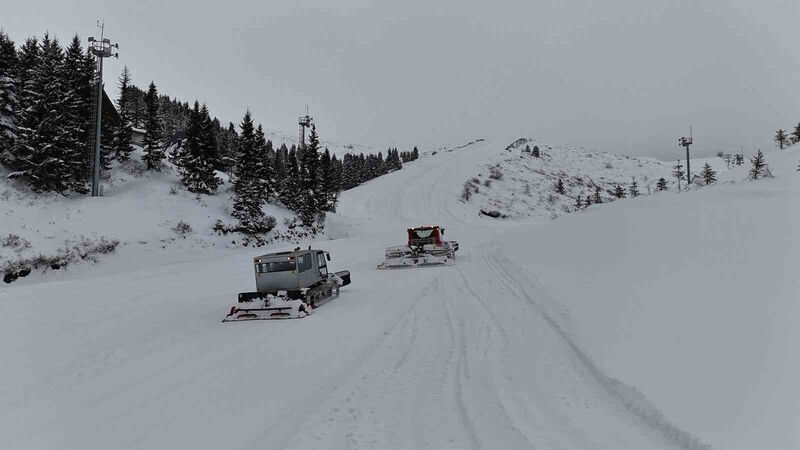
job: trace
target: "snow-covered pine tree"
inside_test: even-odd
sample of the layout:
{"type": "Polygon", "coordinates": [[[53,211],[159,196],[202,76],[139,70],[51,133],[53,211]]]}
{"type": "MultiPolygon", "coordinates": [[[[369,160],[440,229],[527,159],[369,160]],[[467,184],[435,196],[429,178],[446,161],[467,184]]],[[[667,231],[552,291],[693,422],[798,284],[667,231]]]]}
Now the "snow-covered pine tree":
{"type": "Polygon", "coordinates": [[[626,194],[624,190],[620,185],[616,185],[615,188],[613,195],[618,199],[626,198],[626,194]]]}
{"type": "Polygon", "coordinates": [[[6,33],[0,30],[0,163],[4,159],[3,154],[9,151],[9,155],[16,135],[17,87],[16,83],[17,55],[14,42],[10,39],[6,33]]]}
{"type": "Polygon", "coordinates": [[[667,182],[665,178],[663,177],[661,177],[657,182],[657,187],[658,191],[663,191],[667,190],[667,182]]]}
{"type": "Polygon", "coordinates": [[[556,184],[556,190],[558,193],[563,195],[565,192],[565,190],[563,182],[561,178],[558,178],[558,180],[556,184]]]}
{"type": "Polygon", "coordinates": [[[583,205],[580,194],[576,197],[576,201],[575,206],[576,210],[580,210],[582,207],[583,205]]]}
{"type": "Polygon", "coordinates": [[[768,174],[768,167],[764,159],[763,152],[759,149],[756,155],[751,160],[752,166],[750,172],[750,177],[753,179],[757,179],[764,176],[768,174]]]}
{"type": "Polygon", "coordinates": [[[635,178],[633,178],[631,183],[629,186],[629,194],[633,197],[638,197],[640,194],[638,187],[638,183],[636,182],[635,178]]]}
{"type": "Polygon", "coordinates": [[[288,151],[284,143],[279,148],[275,150],[273,162],[274,184],[275,195],[276,199],[285,204],[285,200],[287,193],[287,177],[286,160],[288,156],[288,151]]]}
{"type": "Polygon", "coordinates": [[[210,117],[206,104],[203,104],[200,111],[201,121],[201,144],[203,163],[203,175],[205,178],[205,183],[213,193],[222,181],[216,175],[215,169],[219,164],[218,144],[216,139],[218,127],[218,122],[213,121],[210,117]]]}
{"type": "Polygon", "coordinates": [[[266,180],[265,191],[265,201],[270,201],[273,199],[277,198],[277,191],[275,173],[275,163],[276,153],[271,140],[267,140],[264,148],[263,157],[263,166],[264,180],[266,180]]]}
{"type": "Polygon", "coordinates": [[[42,40],[33,67],[27,67],[25,87],[22,97],[25,109],[20,116],[18,131],[9,166],[15,171],[8,177],[22,179],[35,191],[55,191],[66,195],[74,186],[75,166],[81,164],[80,158],[76,156],[69,140],[71,131],[67,118],[67,104],[69,89],[63,75],[64,54],[57,39],[45,34],[42,40]]]}
{"type": "Polygon", "coordinates": [[[601,189],[599,186],[595,186],[594,201],[595,204],[599,204],[603,203],[603,202],[601,194],[601,189]]]}
{"type": "Polygon", "coordinates": [[[326,147],[320,158],[320,165],[319,169],[320,175],[320,203],[322,211],[329,212],[335,212],[339,193],[339,188],[338,179],[336,175],[335,155],[333,159],[329,151],[326,147]]]}
{"type": "Polygon", "coordinates": [[[419,155],[419,151],[417,147],[415,145],[412,151],[412,161],[418,159],[419,155]]]}
{"type": "Polygon", "coordinates": [[[705,163],[703,170],[701,173],[701,175],[706,185],[708,185],[716,181],[716,171],[713,170],[709,163],[705,163]]]}
{"type": "Polygon", "coordinates": [[[318,220],[320,215],[324,216],[324,212],[322,212],[322,205],[319,204],[319,175],[318,171],[319,165],[319,140],[315,125],[312,124],[311,131],[308,144],[302,150],[302,169],[300,175],[300,203],[298,206],[297,212],[304,226],[309,227],[313,226],[318,220]]]}
{"type": "Polygon", "coordinates": [[[685,180],[685,173],[683,170],[683,166],[680,160],[679,159],[674,167],[673,165],[673,177],[677,178],[678,186],[678,190],[680,193],[681,189],[681,180],[685,180]]]}
{"type": "Polygon", "coordinates": [[[256,179],[262,202],[266,202],[270,198],[271,194],[272,184],[270,178],[272,176],[271,169],[271,164],[268,158],[266,148],[266,137],[261,125],[259,123],[254,134],[254,142],[257,158],[254,162],[255,168],[256,179]]]}
{"type": "Polygon", "coordinates": [[[301,188],[300,183],[300,171],[296,148],[293,144],[287,153],[287,157],[285,161],[286,173],[286,178],[284,196],[282,201],[290,210],[295,211],[299,210],[301,188]]]}
{"type": "Polygon", "coordinates": [[[541,156],[539,147],[535,145],[532,150],[532,155],[537,158],[538,158],[541,156]]]}
{"type": "Polygon", "coordinates": [[[145,135],[143,141],[144,153],[143,160],[146,164],[148,170],[160,171],[161,163],[164,158],[164,149],[162,145],[161,122],[159,119],[159,105],[157,89],[155,83],[151,81],[144,99],[146,110],[144,122],[145,135]]]}
{"type": "Polygon", "coordinates": [[[796,143],[800,142],[800,124],[799,122],[792,132],[790,138],[792,144],[796,144],[796,143]]]}
{"type": "Polygon", "coordinates": [[[87,183],[89,179],[94,127],[92,120],[93,106],[92,102],[93,80],[94,70],[82,48],[79,36],[75,35],[65,53],[63,69],[61,75],[68,87],[64,101],[65,121],[66,130],[64,147],[65,161],[72,172],[72,190],[77,192],[84,193],[88,192],[87,183]]]}
{"type": "Polygon", "coordinates": [[[219,180],[216,176],[214,169],[214,162],[215,142],[209,140],[208,134],[205,129],[205,123],[209,120],[207,110],[205,106],[201,109],[198,101],[195,101],[194,107],[191,112],[180,157],[177,163],[180,169],[182,182],[190,192],[212,194],[219,185],[219,180]]]}
{"type": "Polygon", "coordinates": [[[237,143],[234,190],[233,216],[239,220],[241,230],[250,234],[257,234],[268,230],[267,222],[262,209],[263,202],[260,191],[256,164],[259,158],[258,151],[256,147],[254,126],[251,114],[248,109],[240,125],[240,132],[237,143]]]}
{"type": "Polygon", "coordinates": [[[774,137],[774,141],[778,144],[779,148],[782,149],[789,143],[788,136],[785,131],[786,130],[780,129],[778,129],[774,137]]]}
{"type": "Polygon", "coordinates": [[[119,79],[119,96],[117,102],[117,107],[120,118],[120,123],[113,126],[112,131],[113,135],[111,146],[115,158],[120,161],[125,161],[129,159],[132,151],[131,143],[132,139],[131,106],[131,96],[132,96],[130,71],[125,65],[119,79]]]}

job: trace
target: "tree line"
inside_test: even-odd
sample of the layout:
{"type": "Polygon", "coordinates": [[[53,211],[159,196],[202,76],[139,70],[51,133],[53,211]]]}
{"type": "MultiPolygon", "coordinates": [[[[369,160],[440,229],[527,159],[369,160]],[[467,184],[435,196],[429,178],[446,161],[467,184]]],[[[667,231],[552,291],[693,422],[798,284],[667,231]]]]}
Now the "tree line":
{"type": "MultiPolygon", "coordinates": [[[[260,208],[267,202],[281,203],[296,213],[305,227],[322,223],[325,211],[334,211],[340,191],[352,188],[377,177],[402,168],[402,164],[419,158],[418,148],[401,152],[391,147],[386,154],[346,154],[340,159],[326,148],[321,148],[316,128],[312,128],[308,144],[301,147],[281,145],[277,147],[266,137],[261,125],[256,125],[249,110],[237,128],[233,123],[223,126],[217,118],[212,118],[206,105],[196,100],[192,105],[159,93],[153,81],[145,91],[134,85],[128,68],[124,67],[118,81],[118,95],[115,102],[120,119],[117,123],[103,122],[101,145],[101,169],[108,172],[114,160],[123,163],[131,158],[133,132],[142,133],[142,160],[148,171],[161,171],[166,159],[177,169],[181,183],[192,193],[214,195],[221,183],[218,172],[232,174],[234,197],[233,215],[239,220],[237,230],[253,233],[268,231],[272,226],[260,208]]],[[[87,193],[94,150],[94,107],[97,99],[94,56],[82,47],[77,34],[65,50],[55,37],[46,33],[42,38],[30,37],[18,48],[6,33],[0,32],[0,162],[10,170],[10,178],[19,179],[36,192],[87,193]]]]}

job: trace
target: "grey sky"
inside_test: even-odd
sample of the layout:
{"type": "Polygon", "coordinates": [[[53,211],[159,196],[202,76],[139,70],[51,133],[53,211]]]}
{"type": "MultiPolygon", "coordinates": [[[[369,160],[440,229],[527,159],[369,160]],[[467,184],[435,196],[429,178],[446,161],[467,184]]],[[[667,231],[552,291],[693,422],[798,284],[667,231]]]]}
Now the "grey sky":
{"type": "Polygon", "coordinates": [[[109,62],[106,83],[114,83],[123,64],[128,65],[139,87],[154,79],[160,91],[189,101],[200,98],[220,120],[238,122],[247,107],[264,126],[292,132],[305,104],[309,104],[323,138],[364,143],[382,141],[400,146],[453,144],[479,137],[512,138],[529,135],[544,141],[639,155],[675,158],[681,153],[675,141],[693,123],[697,154],[771,146],[770,137],[778,127],[791,128],[800,120],[800,0],[658,1],[633,0],[427,1],[248,1],[244,0],[112,1],[41,0],[34,2],[4,2],[0,24],[19,44],[26,36],[49,31],[65,41],[76,31],[83,39],[96,33],[95,19],[104,16],[109,37],[121,44],[121,59],[109,62]]]}

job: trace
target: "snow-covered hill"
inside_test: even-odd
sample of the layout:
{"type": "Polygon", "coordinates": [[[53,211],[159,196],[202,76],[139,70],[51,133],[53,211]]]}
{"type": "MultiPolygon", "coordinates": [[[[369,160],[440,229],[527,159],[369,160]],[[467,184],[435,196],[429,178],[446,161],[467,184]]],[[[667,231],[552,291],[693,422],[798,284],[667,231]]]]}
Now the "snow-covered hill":
{"type": "MultiPolygon", "coordinates": [[[[742,167],[721,175],[717,185],[682,193],[669,192],[618,201],[549,221],[513,217],[502,221],[480,215],[478,200],[460,201],[464,182],[511,157],[507,142],[483,141],[431,155],[342,194],[339,213],[328,218],[328,238],[312,244],[332,252],[332,268],[349,268],[354,280],[339,297],[303,320],[220,324],[237,291],[252,290],[251,258],[276,246],[258,249],[179,243],[164,249],[127,245],[99,267],[33,278],[0,287],[0,448],[558,448],[571,449],[718,448],[723,449],[800,448],[798,429],[800,362],[791,345],[800,338],[797,296],[798,245],[791,237],[800,191],[796,149],[766,155],[776,178],[746,182],[742,167]],[[440,223],[461,246],[456,266],[412,270],[376,271],[385,246],[402,243],[406,226],[440,223]]],[[[106,209],[108,230],[146,214],[131,199],[127,209],[106,209]]],[[[177,201],[153,213],[149,222],[169,231],[177,201]]],[[[224,212],[224,204],[210,205],[194,219],[201,225],[224,212]]],[[[40,228],[51,221],[45,209],[25,221],[40,228]]],[[[569,161],[548,166],[546,171],[567,169],[569,161]]]]}

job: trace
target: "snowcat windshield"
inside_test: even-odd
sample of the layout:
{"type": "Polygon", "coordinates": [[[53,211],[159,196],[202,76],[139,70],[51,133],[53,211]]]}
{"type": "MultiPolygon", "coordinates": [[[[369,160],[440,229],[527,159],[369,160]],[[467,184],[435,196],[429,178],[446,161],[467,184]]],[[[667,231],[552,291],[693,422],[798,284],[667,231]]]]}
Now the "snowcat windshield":
{"type": "Polygon", "coordinates": [[[416,238],[420,239],[424,239],[428,238],[432,235],[433,231],[433,229],[425,229],[421,230],[414,230],[413,232],[416,238]]]}

